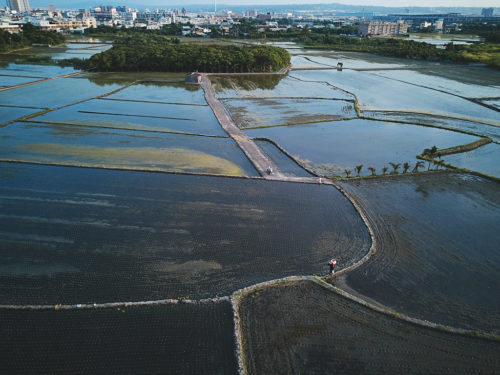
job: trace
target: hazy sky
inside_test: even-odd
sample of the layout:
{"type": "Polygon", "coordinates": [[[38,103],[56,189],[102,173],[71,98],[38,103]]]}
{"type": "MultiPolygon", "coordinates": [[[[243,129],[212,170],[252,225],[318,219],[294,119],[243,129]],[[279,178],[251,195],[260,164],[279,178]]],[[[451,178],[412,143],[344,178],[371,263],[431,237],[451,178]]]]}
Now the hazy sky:
{"type": "MultiPolygon", "coordinates": [[[[290,4],[303,4],[338,3],[356,5],[367,5],[398,7],[420,6],[427,7],[500,7],[500,0],[217,0],[217,3],[228,5],[245,5],[250,4],[261,5],[270,5],[275,4],[279,5],[290,4]]],[[[213,0],[145,0],[143,1],[137,0],[41,0],[30,0],[30,3],[35,6],[48,6],[48,4],[54,4],[58,6],[63,6],[70,7],[74,4],[88,4],[88,6],[96,6],[101,3],[108,4],[117,5],[138,4],[143,3],[151,6],[166,7],[183,4],[189,5],[192,4],[213,4],[213,0]]],[[[0,0],[0,3],[5,3],[5,0],[0,0]]]]}

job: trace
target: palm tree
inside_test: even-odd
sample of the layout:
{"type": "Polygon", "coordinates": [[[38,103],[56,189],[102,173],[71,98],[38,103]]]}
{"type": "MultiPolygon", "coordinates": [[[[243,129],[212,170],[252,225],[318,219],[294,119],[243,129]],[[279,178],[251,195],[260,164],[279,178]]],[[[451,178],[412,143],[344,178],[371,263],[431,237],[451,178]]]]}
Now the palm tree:
{"type": "Polygon", "coordinates": [[[376,170],[374,167],[368,167],[368,169],[372,174],[372,176],[375,176],[376,170]]]}
{"type": "Polygon", "coordinates": [[[355,167],[355,169],[357,173],[357,177],[360,177],[360,174],[363,167],[363,165],[359,165],[355,167]]]}
{"type": "Polygon", "coordinates": [[[349,178],[351,173],[351,170],[349,169],[345,169],[344,172],[345,173],[347,178],[349,178]]]}
{"type": "Polygon", "coordinates": [[[415,165],[415,166],[412,171],[412,173],[418,172],[419,170],[419,168],[423,168],[425,167],[425,163],[422,161],[418,161],[415,165]]]}
{"type": "Polygon", "coordinates": [[[398,173],[397,171],[399,168],[401,164],[399,163],[394,163],[390,162],[389,164],[393,167],[393,173],[398,173]]]}
{"type": "Polygon", "coordinates": [[[387,175],[386,174],[388,170],[388,167],[386,166],[385,165],[382,169],[383,175],[387,175]]]}
{"type": "Polygon", "coordinates": [[[406,161],[403,165],[403,173],[407,173],[408,169],[409,171],[410,166],[411,165],[407,162],[406,161]]]}

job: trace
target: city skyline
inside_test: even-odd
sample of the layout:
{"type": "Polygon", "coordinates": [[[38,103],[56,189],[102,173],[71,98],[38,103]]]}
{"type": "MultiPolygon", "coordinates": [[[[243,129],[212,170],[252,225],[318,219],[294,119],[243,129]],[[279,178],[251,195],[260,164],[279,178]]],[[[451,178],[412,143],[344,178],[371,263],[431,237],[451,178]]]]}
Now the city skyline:
{"type": "MultiPolygon", "coordinates": [[[[404,3],[398,0],[338,0],[334,2],[326,0],[274,0],[270,1],[262,0],[226,0],[224,1],[219,1],[219,8],[226,6],[250,6],[295,5],[300,4],[305,5],[309,4],[314,5],[318,4],[333,5],[337,4],[359,6],[364,6],[407,7],[432,7],[437,8],[448,7],[452,8],[463,7],[479,8],[486,7],[498,7],[498,0],[483,0],[479,1],[467,0],[417,0],[404,3]]],[[[123,0],[106,1],[94,0],[90,1],[82,0],[36,0],[31,2],[33,7],[47,7],[51,4],[61,7],[67,8],[84,6],[88,7],[97,6],[102,3],[117,5],[131,5],[138,6],[138,2],[134,0],[129,1],[123,0]]],[[[204,5],[213,6],[213,1],[201,0],[193,0],[183,3],[178,0],[149,0],[146,2],[139,2],[144,3],[144,7],[148,6],[163,7],[174,7],[194,5],[199,6],[204,5]]],[[[28,0],[7,0],[7,2],[13,1],[28,2],[28,0]]]]}

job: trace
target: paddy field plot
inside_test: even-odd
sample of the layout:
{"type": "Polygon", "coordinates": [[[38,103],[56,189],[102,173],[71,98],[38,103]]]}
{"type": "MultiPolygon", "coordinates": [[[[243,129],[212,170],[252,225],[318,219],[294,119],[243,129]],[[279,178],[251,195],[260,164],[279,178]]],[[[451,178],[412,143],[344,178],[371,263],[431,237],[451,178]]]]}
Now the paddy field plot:
{"type": "Polygon", "coordinates": [[[93,83],[90,79],[67,78],[59,78],[5,91],[0,92],[0,105],[26,106],[44,108],[58,108],[67,105],[76,103],[83,100],[87,100],[113,91],[118,89],[123,86],[116,84],[100,85],[93,83]]]}
{"type": "Polygon", "coordinates": [[[143,306],[82,310],[45,310],[41,311],[19,310],[1,310],[0,332],[2,337],[0,348],[2,352],[2,371],[11,374],[15,373],[32,374],[46,373],[57,374],[80,373],[157,373],[180,374],[237,374],[232,308],[228,301],[214,304],[186,304],[143,306]]]}
{"type": "Polygon", "coordinates": [[[290,157],[280,150],[277,146],[270,142],[266,140],[253,140],[257,145],[277,166],[281,172],[288,176],[305,177],[313,177],[310,173],[300,166],[290,157]]]}
{"type": "Polygon", "coordinates": [[[40,65],[22,64],[18,64],[14,62],[6,62],[5,66],[0,63],[0,74],[5,75],[16,76],[20,77],[41,78],[48,78],[70,74],[78,72],[78,70],[76,70],[71,67],[63,67],[52,65],[40,65]]]}
{"type": "Polygon", "coordinates": [[[24,122],[26,123],[15,123],[0,129],[1,143],[0,158],[4,160],[23,162],[126,169],[219,174],[237,176],[258,175],[253,166],[231,138],[215,138],[142,131],[133,131],[118,129],[103,129],[91,127],[24,122]]]}
{"type": "Polygon", "coordinates": [[[305,99],[277,99],[232,99],[222,100],[222,102],[230,114],[237,126],[243,129],[251,127],[285,125],[289,124],[291,125],[311,122],[340,120],[345,117],[357,117],[354,107],[354,103],[349,101],[341,100],[305,99]]]}
{"type": "Polygon", "coordinates": [[[24,84],[37,81],[41,79],[42,78],[38,78],[24,77],[14,76],[0,75],[0,89],[24,84]]]}
{"type": "Polygon", "coordinates": [[[405,124],[356,119],[348,121],[340,121],[281,127],[276,127],[245,130],[249,136],[255,138],[267,138],[276,142],[297,160],[311,168],[321,175],[343,174],[345,168],[354,171],[354,166],[363,165],[362,175],[369,175],[368,167],[373,166],[380,174],[384,166],[390,167],[390,162],[403,164],[408,161],[413,167],[417,161],[416,156],[425,149],[435,145],[440,149],[473,142],[479,138],[477,137],[446,130],[405,124]]]}
{"type": "MultiPolygon", "coordinates": [[[[8,122],[13,121],[40,111],[40,109],[29,108],[19,107],[5,107],[0,105],[0,127],[8,122]]],[[[0,136],[1,138],[1,133],[0,136]]]]}
{"type": "Polygon", "coordinates": [[[293,76],[304,80],[326,82],[355,94],[359,101],[359,106],[362,111],[369,110],[378,110],[415,112],[454,117],[471,120],[481,120],[496,125],[500,125],[499,115],[497,111],[493,110],[459,97],[427,88],[413,85],[378,76],[372,72],[345,70],[341,72],[329,70],[330,71],[292,71],[293,76]]]}
{"type": "Polygon", "coordinates": [[[447,155],[444,159],[446,163],[461,168],[466,168],[466,169],[482,173],[488,175],[500,178],[500,145],[494,143],[486,145],[472,151],[458,154],[447,155]]]}
{"type": "Polygon", "coordinates": [[[500,127],[478,122],[439,116],[432,116],[434,115],[406,112],[376,111],[363,111],[363,116],[366,117],[390,121],[392,120],[440,127],[453,130],[454,129],[469,132],[492,138],[495,142],[500,142],[500,127]]]}
{"type": "Polygon", "coordinates": [[[278,75],[274,76],[266,75],[240,75],[236,76],[209,76],[217,96],[219,99],[238,98],[304,98],[353,100],[354,96],[344,91],[331,86],[323,82],[312,83],[303,81],[289,76],[284,77],[278,75]]]}
{"type": "Polygon", "coordinates": [[[94,127],[157,131],[162,132],[176,132],[223,136],[227,136],[209,106],[172,104],[102,99],[95,99],[47,113],[32,119],[33,121],[60,124],[85,125],[94,127]]]}
{"type": "Polygon", "coordinates": [[[107,97],[113,99],[131,100],[144,101],[187,104],[198,105],[207,105],[204,95],[204,91],[197,85],[186,85],[181,82],[175,83],[166,83],[150,81],[136,84],[107,97]]]}
{"type": "Polygon", "coordinates": [[[500,110],[500,98],[496,98],[498,99],[484,100],[481,101],[486,104],[494,107],[500,110]]]}
{"type": "Polygon", "coordinates": [[[356,292],[401,313],[440,324],[467,329],[498,332],[500,325],[500,301],[498,297],[500,286],[499,267],[500,263],[498,223],[500,219],[500,199],[497,182],[467,174],[444,173],[436,175],[423,175],[394,179],[378,179],[340,183],[363,208],[375,231],[378,250],[366,263],[345,275],[345,285],[356,292]]]}
{"type": "Polygon", "coordinates": [[[342,51],[311,50],[304,51],[303,56],[312,62],[325,67],[337,67],[337,62],[342,62],[344,68],[353,69],[384,69],[403,68],[413,66],[425,66],[431,64],[427,62],[380,56],[373,54],[356,52],[342,51]]]}
{"type": "Polygon", "coordinates": [[[442,77],[431,74],[427,71],[395,70],[388,71],[383,71],[375,72],[376,75],[398,81],[405,82],[410,84],[429,88],[430,89],[443,91],[452,94],[459,95],[463,97],[471,98],[492,97],[500,95],[500,79],[491,74],[491,81],[487,84],[473,84],[469,82],[466,83],[456,79],[442,77]]]}
{"type": "Polygon", "coordinates": [[[366,226],[350,202],[332,186],[241,179],[20,164],[0,162],[0,304],[43,304],[134,301],[187,297],[194,299],[228,295],[243,287],[289,275],[327,274],[325,259],[336,258],[341,269],[353,264],[368,252],[371,242],[366,226]]]}
{"type": "Polygon", "coordinates": [[[240,325],[242,331],[244,364],[248,374],[355,374],[426,374],[430,373],[449,374],[466,373],[489,374],[497,372],[499,365],[500,343],[459,335],[415,325],[372,310],[310,281],[288,283],[258,290],[241,298],[239,307],[240,325]]]}

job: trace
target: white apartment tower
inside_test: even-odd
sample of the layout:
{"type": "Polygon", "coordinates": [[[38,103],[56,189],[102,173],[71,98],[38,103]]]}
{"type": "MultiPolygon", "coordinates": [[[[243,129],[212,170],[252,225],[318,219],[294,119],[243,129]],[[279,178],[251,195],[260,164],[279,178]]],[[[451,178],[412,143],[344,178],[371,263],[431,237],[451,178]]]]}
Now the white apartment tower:
{"type": "Polygon", "coordinates": [[[16,10],[16,11],[21,13],[25,12],[29,12],[30,10],[29,0],[6,0],[7,2],[7,6],[12,10],[16,10]]]}

